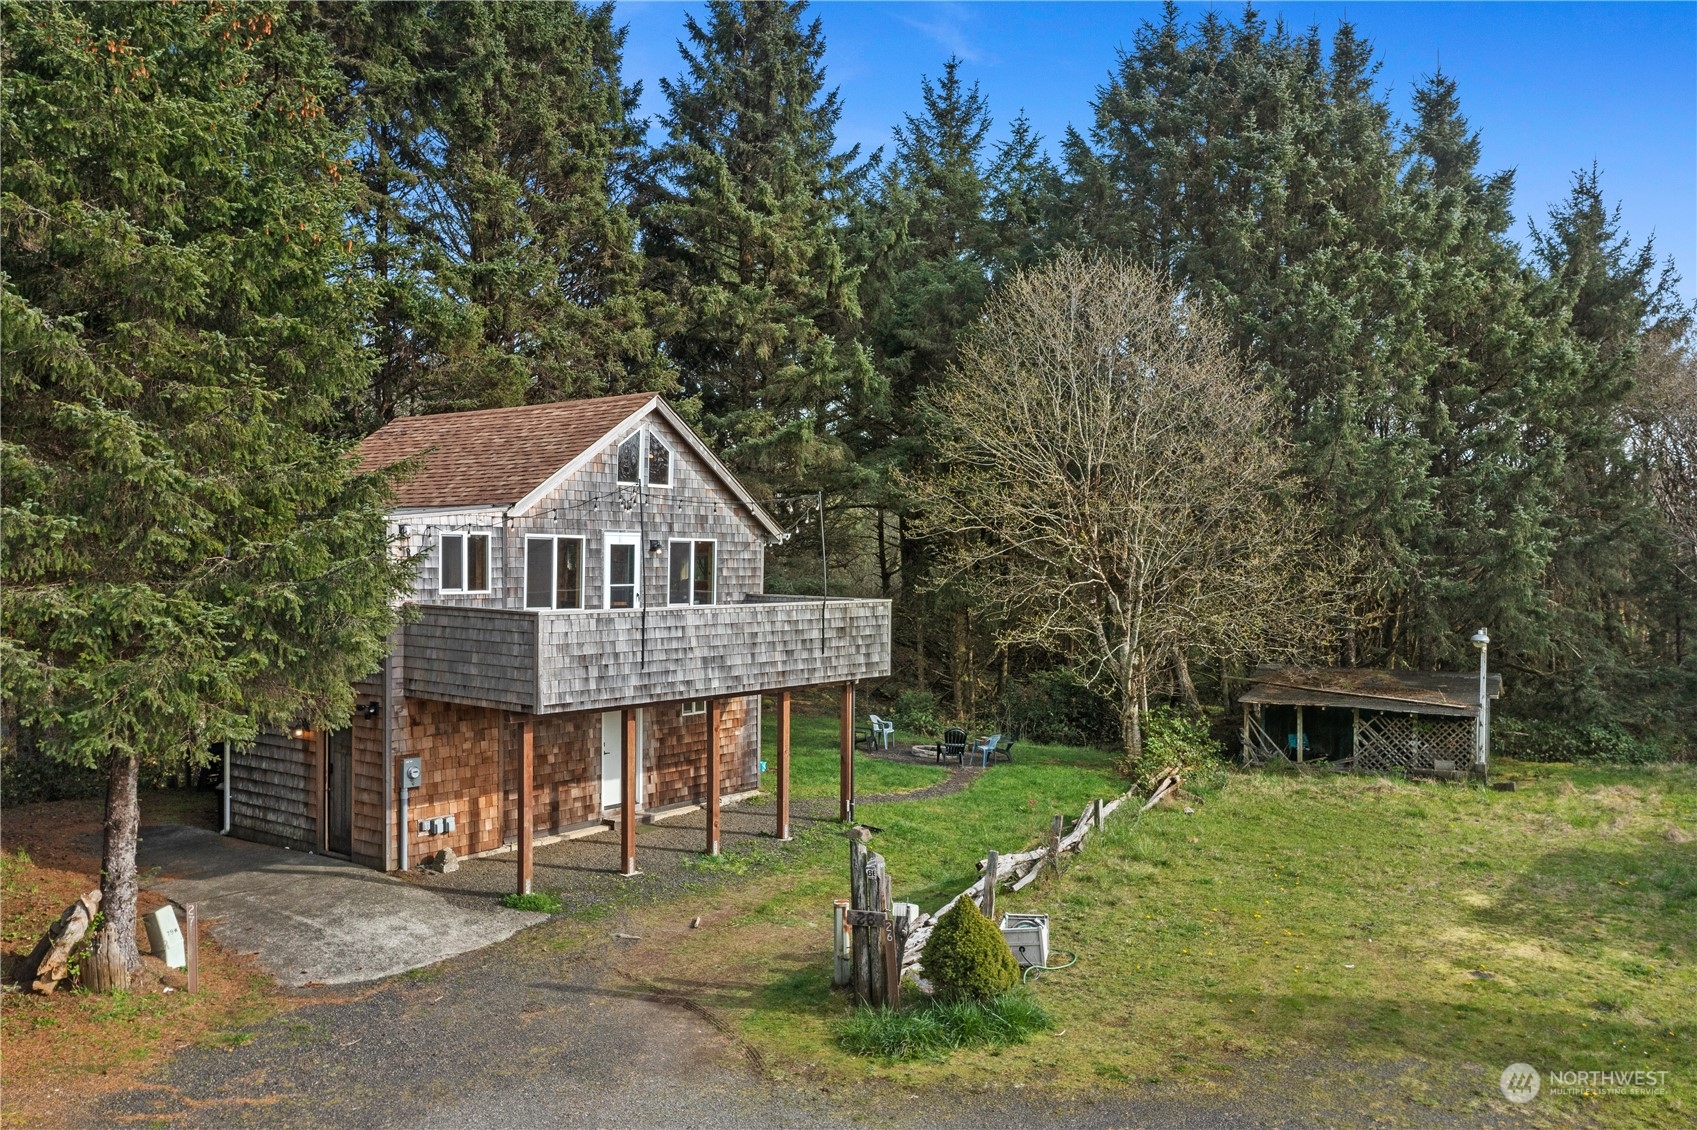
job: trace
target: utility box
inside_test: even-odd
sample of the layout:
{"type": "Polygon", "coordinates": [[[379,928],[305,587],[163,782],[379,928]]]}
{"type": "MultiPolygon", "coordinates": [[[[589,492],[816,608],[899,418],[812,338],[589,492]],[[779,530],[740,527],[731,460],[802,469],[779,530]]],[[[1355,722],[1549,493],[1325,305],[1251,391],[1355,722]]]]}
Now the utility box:
{"type": "Polygon", "coordinates": [[[907,934],[911,934],[914,923],[919,916],[919,908],[917,904],[906,902],[893,902],[891,908],[892,925],[896,926],[901,929],[907,934]]]}
{"type": "Polygon", "coordinates": [[[833,984],[836,988],[846,986],[852,982],[852,932],[845,919],[852,903],[847,899],[839,899],[834,901],[833,916],[834,950],[833,984]]]}
{"type": "Polygon", "coordinates": [[[169,968],[187,968],[184,939],[174,909],[168,904],[145,916],[144,923],[153,954],[161,958],[169,968]]]}
{"type": "Polygon", "coordinates": [[[1048,916],[1044,914],[1021,914],[1009,913],[1003,915],[999,925],[1000,932],[1021,967],[1047,966],[1049,954],[1049,937],[1048,916]]]}

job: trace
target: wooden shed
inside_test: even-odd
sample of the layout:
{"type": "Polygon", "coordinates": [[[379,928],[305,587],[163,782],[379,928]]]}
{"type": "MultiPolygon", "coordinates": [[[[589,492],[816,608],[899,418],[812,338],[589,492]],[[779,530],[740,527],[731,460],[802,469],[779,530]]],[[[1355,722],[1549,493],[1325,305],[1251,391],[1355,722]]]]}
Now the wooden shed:
{"type": "Polygon", "coordinates": [[[1252,766],[1280,761],[1375,773],[1400,770],[1415,775],[1457,777],[1471,772],[1483,775],[1488,761],[1489,700],[1501,696],[1501,675],[1490,675],[1483,690],[1477,674],[1349,668],[1262,667],[1250,674],[1248,687],[1241,695],[1243,761],[1252,766]]]}

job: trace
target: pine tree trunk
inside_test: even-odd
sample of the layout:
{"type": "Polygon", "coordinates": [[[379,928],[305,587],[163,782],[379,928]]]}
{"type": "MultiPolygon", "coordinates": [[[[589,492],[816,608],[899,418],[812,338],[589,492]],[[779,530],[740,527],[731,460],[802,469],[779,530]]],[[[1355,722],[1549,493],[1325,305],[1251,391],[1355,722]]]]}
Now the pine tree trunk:
{"type": "Polygon", "coordinates": [[[952,690],[954,710],[958,717],[965,718],[969,716],[965,687],[966,627],[965,608],[956,606],[953,616],[953,645],[951,653],[952,690]]]}
{"type": "Polygon", "coordinates": [[[97,993],[128,990],[132,975],[142,969],[136,938],[136,917],[138,890],[136,855],[139,824],[138,763],[134,754],[114,755],[109,760],[101,883],[101,911],[103,920],[81,974],[82,986],[97,993]]]}

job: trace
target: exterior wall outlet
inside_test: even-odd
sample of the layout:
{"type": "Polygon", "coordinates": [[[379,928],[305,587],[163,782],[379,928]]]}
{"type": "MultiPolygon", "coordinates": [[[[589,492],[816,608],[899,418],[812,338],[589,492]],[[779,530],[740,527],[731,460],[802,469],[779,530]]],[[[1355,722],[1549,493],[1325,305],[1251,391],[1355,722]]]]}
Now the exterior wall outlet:
{"type": "Polygon", "coordinates": [[[419,821],[419,833],[426,835],[432,833],[432,820],[425,819],[419,821]]]}

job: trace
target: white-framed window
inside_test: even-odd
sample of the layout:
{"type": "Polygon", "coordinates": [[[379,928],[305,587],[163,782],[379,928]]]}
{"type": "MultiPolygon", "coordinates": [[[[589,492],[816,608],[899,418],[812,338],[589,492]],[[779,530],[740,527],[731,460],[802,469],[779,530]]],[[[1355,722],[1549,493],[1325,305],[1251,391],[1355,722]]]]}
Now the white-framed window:
{"type": "Polygon", "coordinates": [[[671,540],[670,545],[670,557],[668,575],[668,604],[673,605],[712,605],[716,598],[716,543],[711,540],[671,540]]]}
{"type": "Polygon", "coordinates": [[[620,443],[617,449],[616,466],[616,481],[624,486],[642,483],[655,487],[670,487],[672,483],[672,453],[670,448],[651,428],[640,428],[620,443]]]}
{"type": "Polygon", "coordinates": [[[672,482],[672,455],[670,449],[653,430],[648,430],[646,440],[646,472],[649,485],[659,487],[670,487],[672,482]]]}
{"type": "Polygon", "coordinates": [[[640,607],[641,597],[641,560],[639,538],[637,534],[607,534],[604,538],[604,609],[630,609],[640,607]]]}
{"type": "Polygon", "coordinates": [[[525,608],[530,609],[579,609],[583,607],[583,538],[575,536],[530,535],[526,540],[525,608]]]}
{"type": "Polygon", "coordinates": [[[490,591],[490,535],[482,533],[457,532],[440,534],[440,591],[444,593],[486,593],[490,591]]]}
{"type": "Polygon", "coordinates": [[[686,701],[682,704],[681,715],[685,718],[703,716],[707,713],[707,699],[696,699],[686,701]]]}
{"type": "Polygon", "coordinates": [[[641,482],[641,453],[642,431],[639,430],[621,442],[617,450],[616,471],[617,482],[621,484],[636,484],[641,482]]]}

